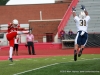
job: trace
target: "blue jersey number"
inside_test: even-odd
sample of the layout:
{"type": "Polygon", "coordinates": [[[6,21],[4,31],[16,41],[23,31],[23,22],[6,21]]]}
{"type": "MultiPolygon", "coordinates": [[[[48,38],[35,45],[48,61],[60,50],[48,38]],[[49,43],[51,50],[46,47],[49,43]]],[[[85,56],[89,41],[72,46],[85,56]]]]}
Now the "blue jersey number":
{"type": "Polygon", "coordinates": [[[86,26],[86,20],[80,20],[80,26],[86,26]]]}

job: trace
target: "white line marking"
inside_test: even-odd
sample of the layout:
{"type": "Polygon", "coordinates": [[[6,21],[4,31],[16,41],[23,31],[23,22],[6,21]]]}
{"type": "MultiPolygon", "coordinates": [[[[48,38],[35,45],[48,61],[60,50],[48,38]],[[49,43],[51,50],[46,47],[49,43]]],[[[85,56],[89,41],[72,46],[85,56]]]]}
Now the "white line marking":
{"type": "Polygon", "coordinates": [[[82,58],[80,59],[84,59],[86,58],[82,58]]]}
{"type": "Polygon", "coordinates": [[[64,59],[68,59],[66,58],[61,58],[64,59]]]}
{"type": "MultiPolygon", "coordinates": [[[[76,62],[80,61],[93,60],[98,60],[96,59],[84,59],[84,60],[72,61],[65,62],[57,63],[52,64],[44,66],[37,68],[25,71],[18,73],[12,75],[17,75],[21,74],[32,71],[44,68],[51,66],[52,66],[63,63],[76,62]]],[[[99,57],[98,59],[100,59],[99,57]]]]}
{"type": "Polygon", "coordinates": [[[29,70],[22,72],[14,74],[12,75],[17,75],[28,72],[40,69],[51,66],[56,65],[61,63],[54,63],[56,64],[52,64],[44,66],[37,68],[30,70],[29,70]]]}
{"type": "Polygon", "coordinates": [[[84,59],[87,60],[93,60],[91,59],[84,59]]]}
{"type": "Polygon", "coordinates": [[[70,59],[73,60],[75,59],[70,59]]]}
{"type": "Polygon", "coordinates": [[[14,65],[15,63],[11,64],[8,65],[14,65]]]}
{"type": "Polygon", "coordinates": [[[44,59],[46,60],[50,59],[48,58],[44,59]]]}
{"type": "Polygon", "coordinates": [[[74,62],[72,61],[67,61],[70,62],[74,62]]]}
{"type": "Polygon", "coordinates": [[[100,59],[100,58],[92,58],[95,59],[100,59]]]}
{"type": "Polygon", "coordinates": [[[33,60],[31,59],[26,59],[29,60],[33,60]]]}
{"type": "Polygon", "coordinates": [[[33,61],[37,61],[39,60],[35,60],[33,61]]]}
{"type": "Polygon", "coordinates": [[[17,61],[21,61],[19,60],[14,60],[17,61]]]}
{"type": "Polygon", "coordinates": [[[51,60],[55,60],[57,59],[53,59],[51,60]]]}

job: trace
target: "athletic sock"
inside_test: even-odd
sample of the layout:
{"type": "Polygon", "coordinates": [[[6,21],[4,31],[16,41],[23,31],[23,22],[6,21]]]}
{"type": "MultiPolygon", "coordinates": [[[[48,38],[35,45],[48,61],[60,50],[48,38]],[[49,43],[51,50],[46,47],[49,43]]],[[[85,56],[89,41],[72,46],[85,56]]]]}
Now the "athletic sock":
{"type": "Polygon", "coordinates": [[[9,58],[12,58],[13,51],[13,47],[10,47],[9,54],[9,58]]]}
{"type": "Polygon", "coordinates": [[[80,50],[83,51],[85,49],[83,48],[80,50]]]}

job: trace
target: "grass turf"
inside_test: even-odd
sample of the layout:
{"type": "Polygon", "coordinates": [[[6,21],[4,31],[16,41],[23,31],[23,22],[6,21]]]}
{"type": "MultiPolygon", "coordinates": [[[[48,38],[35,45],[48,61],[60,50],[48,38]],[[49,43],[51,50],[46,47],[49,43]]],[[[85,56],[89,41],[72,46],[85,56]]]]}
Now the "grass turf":
{"type": "Polygon", "coordinates": [[[97,55],[82,55],[82,56],[78,58],[78,61],[74,61],[73,58],[73,56],[57,56],[51,57],[39,58],[23,59],[18,60],[14,60],[14,62],[12,63],[8,61],[0,61],[0,75],[14,75],[12,74],[18,75],[18,73],[22,73],[19,75],[67,75],[65,74],[70,75],[80,75],[78,74],[85,75],[100,75],[100,56],[99,54],[97,55]],[[24,71],[29,71],[27,72],[24,71]],[[26,72],[24,73],[21,72],[26,72]],[[89,59],[91,60],[88,60],[89,59]]]}

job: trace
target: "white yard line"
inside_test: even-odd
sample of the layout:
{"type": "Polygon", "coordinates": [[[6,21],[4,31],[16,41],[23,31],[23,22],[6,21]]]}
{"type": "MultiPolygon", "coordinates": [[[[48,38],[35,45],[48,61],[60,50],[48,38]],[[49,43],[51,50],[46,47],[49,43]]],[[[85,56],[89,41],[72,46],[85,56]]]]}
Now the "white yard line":
{"type": "Polygon", "coordinates": [[[51,60],[55,60],[57,59],[53,59],[51,60]]]}
{"type": "Polygon", "coordinates": [[[29,60],[33,60],[31,59],[26,59],[29,60]]]}
{"type": "Polygon", "coordinates": [[[11,65],[15,65],[15,63],[11,63],[13,64],[8,64],[11,65]]]}
{"type": "Polygon", "coordinates": [[[64,59],[68,59],[66,58],[61,58],[64,59]]]}
{"type": "Polygon", "coordinates": [[[35,61],[39,61],[37,60],[32,60],[35,61]]]}
{"type": "Polygon", "coordinates": [[[82,58],[80,59],[84,59],[86,58],[82,58]]]}
{"type": "MultiPolygon", "coordinates": [[[[52,64],[44,66],[37,68],[25,71],[18,73],[12,75],[18,75],[28,72],[40,69],[45,68],[51,66],[57,65],[58,64],[62,64],[60,63],[56,63],[52,64]]],[[[84,61],[91,60],[95,60],[100,59],[100,58],[97,58],[93,59],[87,59],[75,61],[69,61],[64,63],[66,63],[73,62],[84,61]]],[[[61,62],[63,63],[65,62],[61,62]]],[[[71,58],[71,60],[72,60],[72,59],[71,58]]]]}
{"type": "Polygon", "coordinates": [[[56,64],[52,64],[44,66],[37,68],[29,70],[22,72],[14,74],[12,75],[17,75],[21,74],[32,71],[40,69],[51,66],[56,65],[61,63],[54,63],[56,64]]]}
{"type": "Polygon", "coordinates": [[[21,61],[19,60],[13,60],[16,61],[21,61]]]}

